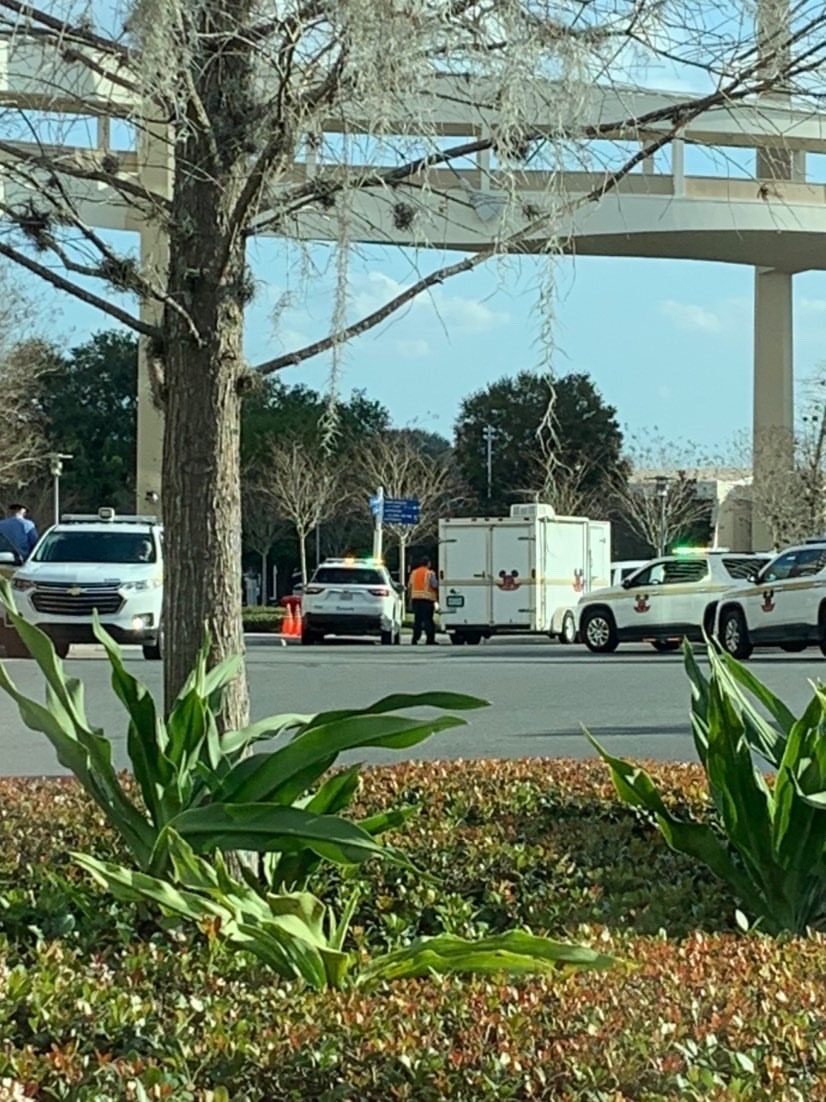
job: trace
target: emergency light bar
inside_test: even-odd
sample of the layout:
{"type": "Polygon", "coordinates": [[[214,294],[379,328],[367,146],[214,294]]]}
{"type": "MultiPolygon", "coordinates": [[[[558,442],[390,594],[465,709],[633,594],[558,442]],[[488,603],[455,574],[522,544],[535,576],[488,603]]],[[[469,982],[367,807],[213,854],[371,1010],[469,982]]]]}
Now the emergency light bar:
{"type": "Polygon", "coordinates": [[[158,518],[153,515],[136,515],[116,514],[113,507],[101,507],[96,514],[63,514],[60,518],[60,523],[114,522],[136,524],[158,524],[158,518]]]}

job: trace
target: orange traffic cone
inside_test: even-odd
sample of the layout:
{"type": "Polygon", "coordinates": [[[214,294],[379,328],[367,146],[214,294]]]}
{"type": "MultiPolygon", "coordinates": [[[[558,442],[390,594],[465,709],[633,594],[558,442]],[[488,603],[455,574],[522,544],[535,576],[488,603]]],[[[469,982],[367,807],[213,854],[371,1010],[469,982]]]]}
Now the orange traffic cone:
{"type": "Polygon", "coordinates": [[[293,630],[295,636],[300,638],[302,635],[302,620],[301,605],[296,603],[294,618],[294,625],[293,630]]]}
{"type": "Polygon", "coordinates": [[[285,613],[282,624],[282,629],[281,633],[285,636],[289,636],[293,635],[293,615],[291,605],[287,603],[285,613]]]}

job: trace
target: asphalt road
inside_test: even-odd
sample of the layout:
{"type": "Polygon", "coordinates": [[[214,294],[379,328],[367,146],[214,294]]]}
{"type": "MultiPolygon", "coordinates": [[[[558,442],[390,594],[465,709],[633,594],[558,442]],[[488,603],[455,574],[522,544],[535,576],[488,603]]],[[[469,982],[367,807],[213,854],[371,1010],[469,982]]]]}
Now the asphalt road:
{"type": "MultiPolygon", "coordinates": [[[[478,695],[491,702],[488,709],[468,713],[468,726],[440,734],[408,753],[410,757],[452,759],[458,758],[583,757],[593,753],[581,733],[583,724],[614,751],[628,757],[686,761],[696,760],[688,722],[689,690],[680,655],[658,656],[647,646],[625,646],[609,657],[592,655],[580,646],[568,647],[542,640],[494,640],[477,647],[418,647],[384,648],[367,643],[333,644],[309,648],[282,646],[276,638],[248,638],[248,670],[254,719],[283,712],[315,712],[332,708],[362,706],[390,692],[446,689],[478,695]]],[[[126,767],[124,713],[109,688],[108,666],[97,647],[78,648],[67,661],[68,670],[85,683],[87,715],[111,737],[117,766],[126,767]]],[[[46,737],[25,728],[12,700],[0,692],[0,775],[56,774],[63,772],[46,737]]],[[[824,677],[826,663],[817,648],[797,656],[769,650],[750,661],[751,668],[795,710],[801,709],[810,696],[809,681],[824,677]]],[[[44,699],[42,678],[32,662],[12,659],[5,664],[18,687],[39,701],[44,699]]],[[[128,666],[159,696],[161,665],[143,660],[139,650],[126,648],[128,666]]],[[[370,762],[396,761],[398,755],[378,750],[357,756],[370,762]]]]}

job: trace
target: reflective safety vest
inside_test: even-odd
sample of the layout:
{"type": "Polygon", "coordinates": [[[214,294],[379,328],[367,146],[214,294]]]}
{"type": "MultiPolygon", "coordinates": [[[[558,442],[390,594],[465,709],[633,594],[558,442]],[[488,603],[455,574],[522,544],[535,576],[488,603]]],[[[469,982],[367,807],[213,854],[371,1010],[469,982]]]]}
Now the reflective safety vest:
{"type": "Polygon", "coordinates": [[[430,567],[420,566],[412,571],[410,577],[410,588],[412,600],[422,599],[436,601],[438,596],[438,590],[434,573],[430,567]]]}

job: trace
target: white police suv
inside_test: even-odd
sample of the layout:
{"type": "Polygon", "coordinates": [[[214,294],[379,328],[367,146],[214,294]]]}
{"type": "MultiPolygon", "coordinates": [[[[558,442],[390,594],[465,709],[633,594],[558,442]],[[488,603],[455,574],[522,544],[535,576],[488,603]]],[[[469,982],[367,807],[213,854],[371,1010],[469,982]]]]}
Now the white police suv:
{"type": "Polygon", "coordinates": [[[302,598],[302,644],[320,643],[326,634],[345,635],[378,635],[383,645],[400,643],[404,606],[404,587],[394,582],[385,566],[373,559],[342,558],[326,560],[319,565],[304,588],[302,598]]]}
{"type": "Polygon", "coordinates": [[[621,584],[593,591],[580,599],[577,608],[577,636],[594,653],[614,652],[620,642],[649,642],[659,653],[678,649],[683,638],[695,641],[701,640],[704,632],[711,636],[718,599],[738,583],[745,584],[767,559],[761,556],[706,549],[687,549],[678,553],[652,560],[626,577],[621,584]]]}
{"type": "Polygon", "coordinates": [[[146,659],[161,659],[163,636],[161,617],[162,595],[162,529],[156,517],[117,515],[112,508],[101,508],[97,514],[65,515],[42,536],[29,558],[12,576],[12,586],[19,615],[48,633],[59,655],[65,657],[72,643],[93,642],[93,610],[97,611],[102,626],[120,643],[141,643],[146,659]]]}
{"type": "Polygon", "coordinates": [[[754,573],[751,585],[721,596],[717,612],[715,634],[722,647],[737,659],[748,659],[756,646],[776,646],[790,652],[797,652],[817,644],[826,655],[826,538],[820,538],[785,550],[754,573]]]}

